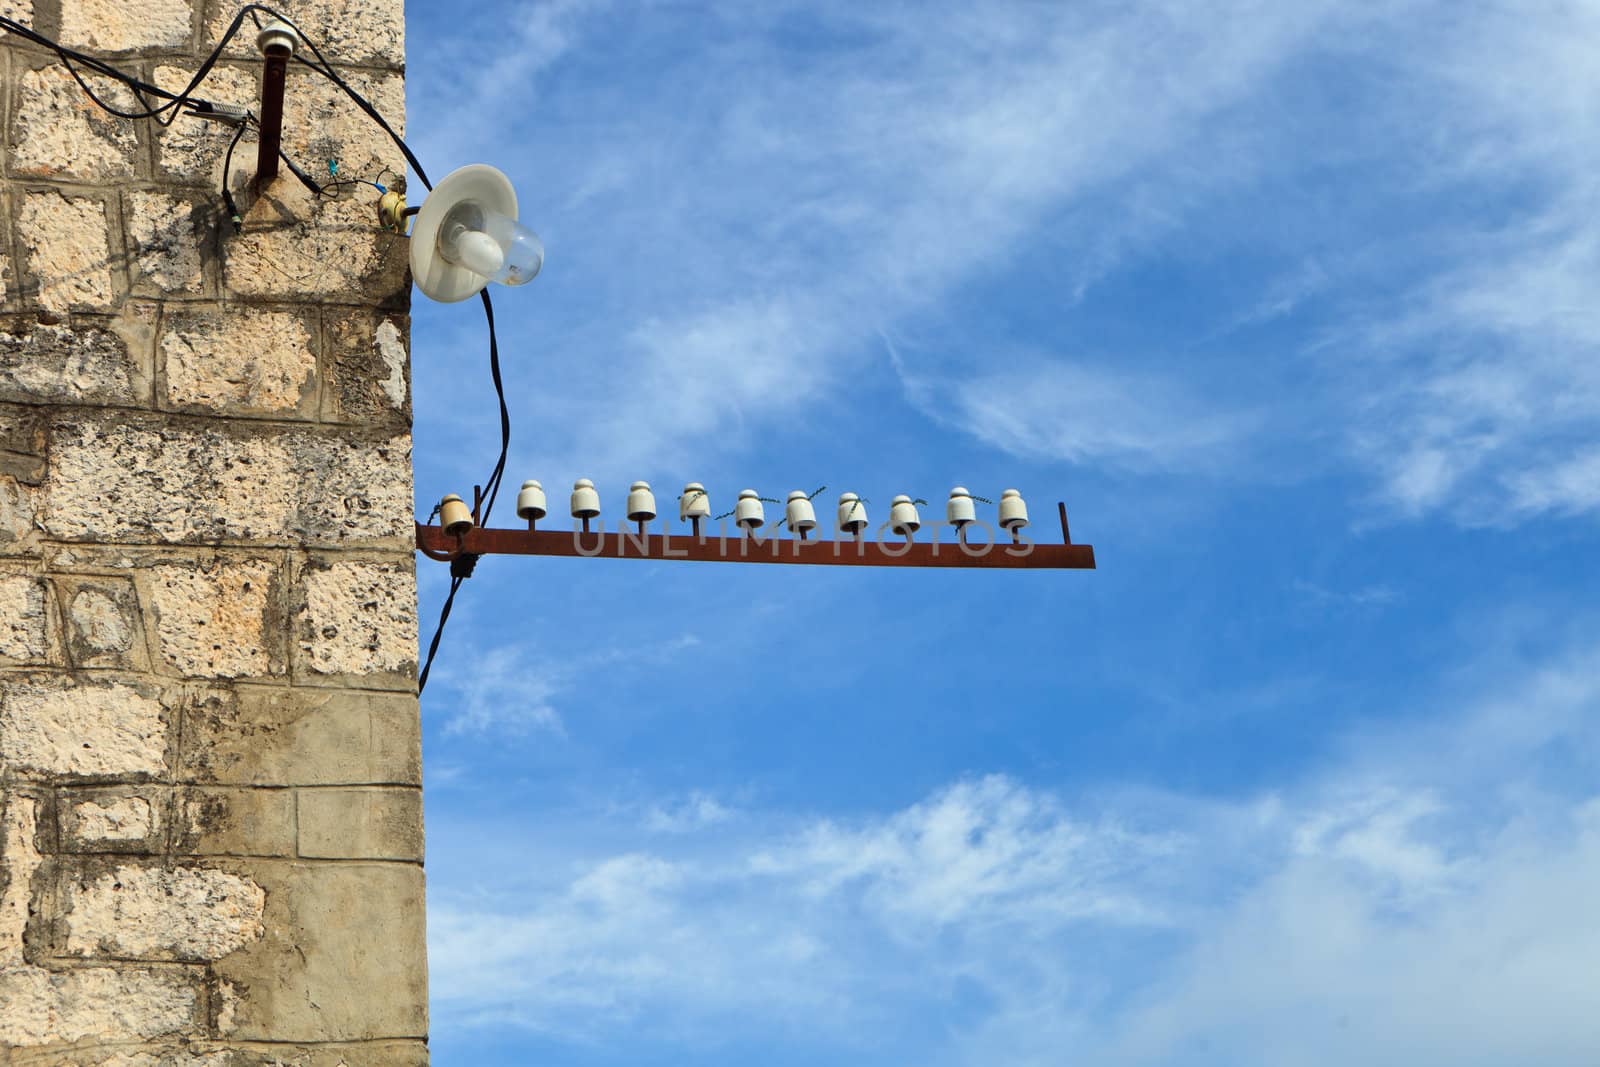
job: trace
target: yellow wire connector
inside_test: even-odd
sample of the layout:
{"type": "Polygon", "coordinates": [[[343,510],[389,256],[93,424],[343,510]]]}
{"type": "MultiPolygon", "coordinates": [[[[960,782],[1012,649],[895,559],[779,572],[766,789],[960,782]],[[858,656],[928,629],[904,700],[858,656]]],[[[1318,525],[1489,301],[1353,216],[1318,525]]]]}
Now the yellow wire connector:
{"type": "Polygon", "coordinates": [[[392,189],[383,193],[378,208],[380,223],[383,228],[403,235],[406,230],[406,214],[407,204],[403,194],[392,189]]]}

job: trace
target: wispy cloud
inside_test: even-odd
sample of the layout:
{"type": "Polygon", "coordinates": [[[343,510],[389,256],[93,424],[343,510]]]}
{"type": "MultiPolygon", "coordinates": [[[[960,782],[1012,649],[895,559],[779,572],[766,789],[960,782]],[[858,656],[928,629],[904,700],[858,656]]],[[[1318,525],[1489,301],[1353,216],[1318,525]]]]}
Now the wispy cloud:
{"type": "Polygon", "coordinates": [[[441,705],[450,709],[443,728],[446,735],[491,733],[513,737],[543,731],[565,736],[564,722],[557,706],[585,677],[602,668],[634,669],[650,665],[700,642],[696,635],[686,632],[668,640],[642,643],[634,648],[607,647],[564,658],[553,658],[526,644],[485,644],[472,657],[460,657],[439,669],[431,684],[452,697],[441,705]]]}
{"type": "Polygon", "coordinates": [[[1137,470],[1219,470],[1241,460],[1240,449],[1261,419],[1249,412],[1229,412],[1191,395],[1177,382],[1148,372],[1130,372],[1074,361],[995,357],[994,362],[1006,369],[945,378],[908,371],[896,352],[894,362],[910,401],[936,422],[966,432],[1012,455],[1034,459],[1108,465],[1137,470]]]}

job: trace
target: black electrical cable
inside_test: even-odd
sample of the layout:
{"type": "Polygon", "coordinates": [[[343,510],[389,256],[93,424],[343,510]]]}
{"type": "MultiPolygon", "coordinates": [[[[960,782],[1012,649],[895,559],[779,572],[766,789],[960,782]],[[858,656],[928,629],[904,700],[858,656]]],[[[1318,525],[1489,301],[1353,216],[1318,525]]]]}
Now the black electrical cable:
{"type": "Polygon", "coordinates": [[[51,51],[88,96],[101,108],[118,117],[129,119],[152,119],[165,126],[170,126],[184,107],[199,105],[214,106],[211,102],[195,96],[195,91],[210,73],[230,41],[238,32],[249,9],[240,11],[213,50],[202,63],[183,90],[175,94],[120,70],[95,57],[63,45],[8,17],[0,16],[0,28],[39,45],[51,51]],[[99,97],[74,65],[74,61],[87,69],[125,84],[143,104],[145,95],[163,99],[166,103],[137,112],[124,111],[111,105],[99,97]]]}
{"type": "MultiPolygon", "coordinates": [[[[501,432],[501,449],[495,466],[484,486],[480,511],[476,521],[482,526],[486,526],[494,504],[507,462],[511,429],[509,411],[505,398],[491,296],[486,287],[480,293],[489,330],[490,344],[490,368],[499,407],[501,432]]],[[[418,679],[418,696],[424,691],[455,597],[463,580],[471,576],[480,556],[465,553],[451,563],[452,582],[418,679]]]]}
{"type": "Polygon", "coordinates": [[[431,667],[438,650],[444,629],[450,615],[454,599],[463,579],[452,575],[450,588],[445,601],[433,636],[431,640],[426,658],[418,677],[418,697],[424,692],[431,671],[431,667]]]}
{"type": "Polygon", "coordinates": [[[242,138],[246,128],[246,123],[241,122],[230,142],[224,157],[221,195],[230,213],[230,218],[237,232],[242,227],[242,216],[230,189],[231,161],[235,149],[242,138]]]}

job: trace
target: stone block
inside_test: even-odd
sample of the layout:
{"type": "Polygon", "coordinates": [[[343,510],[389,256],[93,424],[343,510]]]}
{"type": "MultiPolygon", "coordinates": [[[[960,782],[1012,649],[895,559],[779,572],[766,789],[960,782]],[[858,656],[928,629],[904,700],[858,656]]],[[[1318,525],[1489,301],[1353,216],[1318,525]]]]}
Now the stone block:
{"type": "Polygon", "coordinates": [[[280,569],[273,559],[218,557],[151,567],[147,580],[158,651],[163,665],[181,676],[192,678],[252,677],[281,673],[285,666],[280,634],[283,628],[279,593],[280,569]]]}
{"type": "Polygon", "coordinates": [[[156,777],[166,772],[169,730],[176,717],[172,699],[156,687],[141,681],[85,679],[42,674],[38,675],[8,675],[0,689],[0,771],[62,775],[156,777]]]}
{"type": "Polygon", "coordinates": [[[83,577],[58,576],[51,579],[63,623],[63,635],[68,660],[74,666],[82,668],[112,668],[141,671],[149,668],[137,591],[130,578],[105,576],[83,577]]]}
{"type": "MultiPolygon", "coordinates": [[[[149,126],[155,140],[157,177],[214,190],[220,186],[224,156],[235,130],[219,123],[181,119],[169,127],[149,126]]],[[[258,69],[242,69],[223,64],[214,67],[204,80],[205,94],[209,99],[256,109],[261,76],[258,69]]],[[[255,145],[242,142],[234,152],[231,188],[239,195],[248,183],[254,169],[255,145]]],[[[175,92],[186,86],[195,72],[194,66],[158,65],[155,69],[154,83],[175,92]]]]}
{"type": "Polygon", "coordinates": [[[266,891],[246,876],[206,867],[170,867],[141,864],[91,864],[80,870],[64,872],[58,928],[61,954],[68,957],[153,961],[207,962],[220,959],[262,937],[266,891]]]}
{"type": "Polygon", "coordinates": [[[135,405],[146,400],[149,379],[135,352],[130,350],[129,336],[138,341],[140,322],[131,316],[125,320],[77,321],[73,325],[41,323],[35,314],[0,317],[0,400],[37,404],[47,403],[135,405]]]}
{"type": "Polygon", "coordinates": [[[49,664],[51,657],[51,615],[43,579],[31,574],[0,568],[0,666],[28,666],[49,664]]]}
{"type": "Polygon", "coordinates": [[[295,614],[296,678],[302,680],[361,678],[368,685],[401,688],[414,687],[417,664],[417,624],[414,564],[410,557],[382,561],[357,561],[333,558],[311,558],[304,563],[297,578],[295,614]]]}
{"type": "Polygon", "coordinates": [[[421,789],[414,788],[302,789],[297,791],[299,855],[305,858],[380,859],[422,863],[424,851],[421,789]]]}
{"type": "Polygon", "coordinates": [[[167,1039],[143,1044],[137,1048],[112,1049],[88,1047],[21,1053],[13,1060],[0,1059],[7,1067],[428,1067],[427,1045],[420,1040],[304,1045],[229,1045],[221,1041],[167,1039]]]}
{"type": "MultiPolygon", "coordinates": [[[[403,0],[282,0],[272,6],[292,19],[332,63],[403,68],[405,61],[403,0]]],[[[203,29],[201,43],[208,52],[225,32],[234,15],[234,8],[213,5],[203,29]]],[[[242,33],[230,43],[227,55],[256,57],[250,34],[242,33]]]]}
{"type": "Polygon", "coordinates": [[[315,324],[306,313],[238,308],[177,313],[167,318],[158,348],[162,358],[165,403],[173,408],[192,411],[316,418],[317,360],[313,344],[315,324]]]}
{"type": "Polygon", "coordinates": [[[270,1050],[242,1049],[227,1067],[428,1067],[428,1048],[422,1041],[384,1042],[303,1047],[295,1046],[270,1050]]]}
{"type": "MultiPolygon", "coordinates": [[[[51,59],[50,65],[20,72],[12,83],[13,114],[8,165],[13,176],[105,183],[132,178],[136,174],[138,151],[138,121],[115,117],[90,100],[71,76],[51,59]]],[[[139,105],[127,88],[117,81],[85,72],[85,78],[101,98],[122,110],[137,110],[139,105]]]]}
{"type": "Polygon", "coordinates": [[[0,557],[29,554],[37,543],[36,522],[41,493],[38,488],[21,483],[10,475],[0,473],[0,557]]]}
{"type": "MultiPolygon", "coordinates": [[[[20,1055],[12,1061],[13,1067],[239,1067],[244,1054],[224,1049],[202,1050],[201,1046],[207,1043],[186,1041],[178,1044],[145,1044],[136,1049],[109,1050],[95,1047],[47,1051],[20,1055]]],[[[293,1067],[293,1061],[287,1061],[270,1054],[264,1054],[264,1061],[276,1067],[293,1067]]]]}
{"type": "Polygon", "coordinates": [[[60,849],[68,853],[128,853],[151,854],[161,852],[165,843],[165,809],[167,805],[167,791],[157,787],[118,787],[113,789],[63,790],[57,803],[60,849]]]}
{"type": "MultiPolygon", "coordinates": [[[[37,839],[39,803],[35,798],[12,790],[0,789],[0,974],[25,965],[25,938],[34,896],[34,876],[44,861],[37,839]]],[[[4,1015],[0,1013],[0,1042],[4,1035],[4,1015]]]]}
{"type": "Polygon", "coordinates": [[[188,0],[142,0],[134,6],[123,0],[60,0],[60,41],[68,46],[95,53],[155,49],[186,49],[192,41],[192,12],[188,0]]]}
{"type": "Polygon", "coordinates": [[[184,716],[181,776],[184,781],[246,785],[314,785],[385,784],[421,785],[420,726],[416,695],[282,689],[277,687],[240,686],[235,693],[216,693],[191,705],[184,716]]]}
{"type": "Polygon", "coordinates": [[[404,306],[408,296],[408,249],[405,237],[377,228],[374,208],[319,200],[291,176],[283,176],[245,211],[243,231],[230,237],[223,245],[223,282],[230,293],[248,297],[404,306]]]}
{"type": "Polygon", "coordinates": [[[289,431],[269,426],[199,424],[124,417],[102,420],[81,412],[59,416],[52,432],[44,524],[51,536],[65,540],[112,542],[204,542],[236,539],[281,544],[380,541],[407,546],[412,540],[410,438],[406,435],[367,441],[315,431],[289,431]]]}
{"type": "Polygon", "coordinates": [[[47,425],[44,413],[36,409],[0,404],[0,557],[28,554],[36,550],[38,538],[37,520],[42,494],[39,488],[46,471],[45,448],[47,437],[47,425]]]}
{"type": "MultiPolygon", "coordinates": [[[[337,160],[339,176],[389,184],[405,174],[405,158],[388,135],[339,88],[330,81],[300,67],[291,76],[285,95],[284,149],[321,183],[327,176],[326,161],[337,160]]],[[[365,72],[346,72],[341,75],[359,93],[366,97],[400,135],[404,136],[404,80],[398,73],[376,74],[365,72]]],[[[377,190],[358,186],[339,188],[340,205],[351,210],[341,216],[350,221],[376,222],[377,190]]]]}
{"type": "Polygon", "coordinates": [[[325,349],[322,418],[330,422],[348,422],[400,431],[409,428],[411,420],[408,338],[410,317],[400,313],[376,314],[360,311],[330,311],[324,314],[325,349]]]}
{"type": "Polygon", "coordinates": [[[220,217],[214,195],[208,198],[170,195],[136,190],[125,193],[123,212],[133,291],[158,296],[203,296],[205,292],[205,251],[215,246],[220,217]]]}
{"type": "Polygon", "coordinates": [[[174,852],[193,855],[264,856],[293,857],[296,853],[295,802],[291,790],[194,787],[181,791],[179,801],[179,828],[173,842],[174,852]]]}
{"type": "Polygon", "coordinates": [[[348,1041],[424,1036],[427,1024],[426,975],[422,869],[412,864],[327,863],[311,864],[257,859],[249,863],[250,876],[267,892],[263,936],[215,963],[214,971],[220,980],[233,984],[239,992],[232,1014],[231,1036],[236,1039],[296,1042],[348,1041]]]}
{"type": "Polygon", "coordinates": [[[29,407],[0,404],[0,474],[8,475],[28,485],[39,485],[43,480],[46,468],[45,454],[48,437],[48,423],[44,413],[29,407]]]}
{"type": "Polygon", "coordinates": [[[187,968],[128,968],[86,967],[55,971],[29,967],[0,972],[0,1048],[21,1048],[89,1039],[104,1043],[201,1032],[199,974],[187,968]]]}
{"type": "Polygon", "coordinates": [[[17,231],[19,246],[26,254],[28,282],[23,298],[50,312],[110,311],[116,299],[108,232],[106,205],[97,198],[71,196],[49,191],[26,194],[18,212],[17,231]]]}

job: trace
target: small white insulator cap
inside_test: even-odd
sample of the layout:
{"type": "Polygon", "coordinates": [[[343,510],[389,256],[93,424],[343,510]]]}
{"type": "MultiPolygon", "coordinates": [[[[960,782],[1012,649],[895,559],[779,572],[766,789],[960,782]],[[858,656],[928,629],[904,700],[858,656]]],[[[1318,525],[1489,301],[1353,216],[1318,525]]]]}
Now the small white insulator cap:
{"type": "Polygon", "coordinates": [[[948,522],[959,528],[975,521],[975,503],[967,488],[957,486],[951,490],[946,510],[948,522]]]}
{"type": "Polygon", "coordinates": [[[765,521],[763,504],[756,490],[748,489],[741,491],[736,504],[735,513],[736,525],[748,529],[756,529],[764,525],[765,521]]]}
{"type": "Polygon", "coordinates": [[[274,20],[259,31],[256,40],[258,49],[264,57],[272,47],[286,49],[291,56],[295,50],[297,36],[291,27],[281,21],[274,20]]]}
{"type": "Polygon", "coordinates": [[[452,535],[463,534],[475,525],[470,510],[457,494],[449,494],[442,498],[440,509],[440,522],[445,533],[452,535]]]}
{"type": "Polygon", "coordinates": [[[648,483],[644,481],[635,481],[630,487],[627,499],[627,519],[636,522],[649,522],[656,517],[656,503],[654,495],[648,483]]]}
{"type": "Polygon", "coordinates": [[[856,493],[847,492],[840,495],[838,506],[838,526],[840,530],[853,535],[865,530],[869,524],[867,509],[856,493]]]}
{"type": "Polygon", "coordinates": [[[902,535],[916,532],[920,527],[920,517],[916,507],[908,495],[896,495],[891,504],[890,524],[893,531],[902,535]]]}
{"type": "Polygon", "coordinates": [[[679,499],[681,522],[694,518],[706,518],[710,516],[711,510],[709,495],[701,483],[688,483],[679,499]]]}
{"type": "Polygon", "coordinates": [[[803,491],[797,490],[790,493],[786,505],[786,524],[791,533],[814,530],[817,525],[814,509],[810,499],[803,491]]]}
{"type": "Polygon", "coordinates": [[[574,518],[583,519],[590,519],[600,516],[600,503],[598,494],[592,481],[586,478],[575,481],[571,499],[571,513],[574,518]]]}
{"type": "Polygon", "coordinates": [[[1015,489],[1005,489],[999,502],[999,519],[1001,527],[1008,530],[1026,527],[1029,523],[1027,507],[1019,491],[1015,489]]]}
{"type": "Polygon", "coordinates": [[[547,502],[545,493],[540,482],[536,480],[528,480],[523,483],[516,502],[516,513],[520,518],[536,520],[544,518],[547,513],[547,502]]]}

